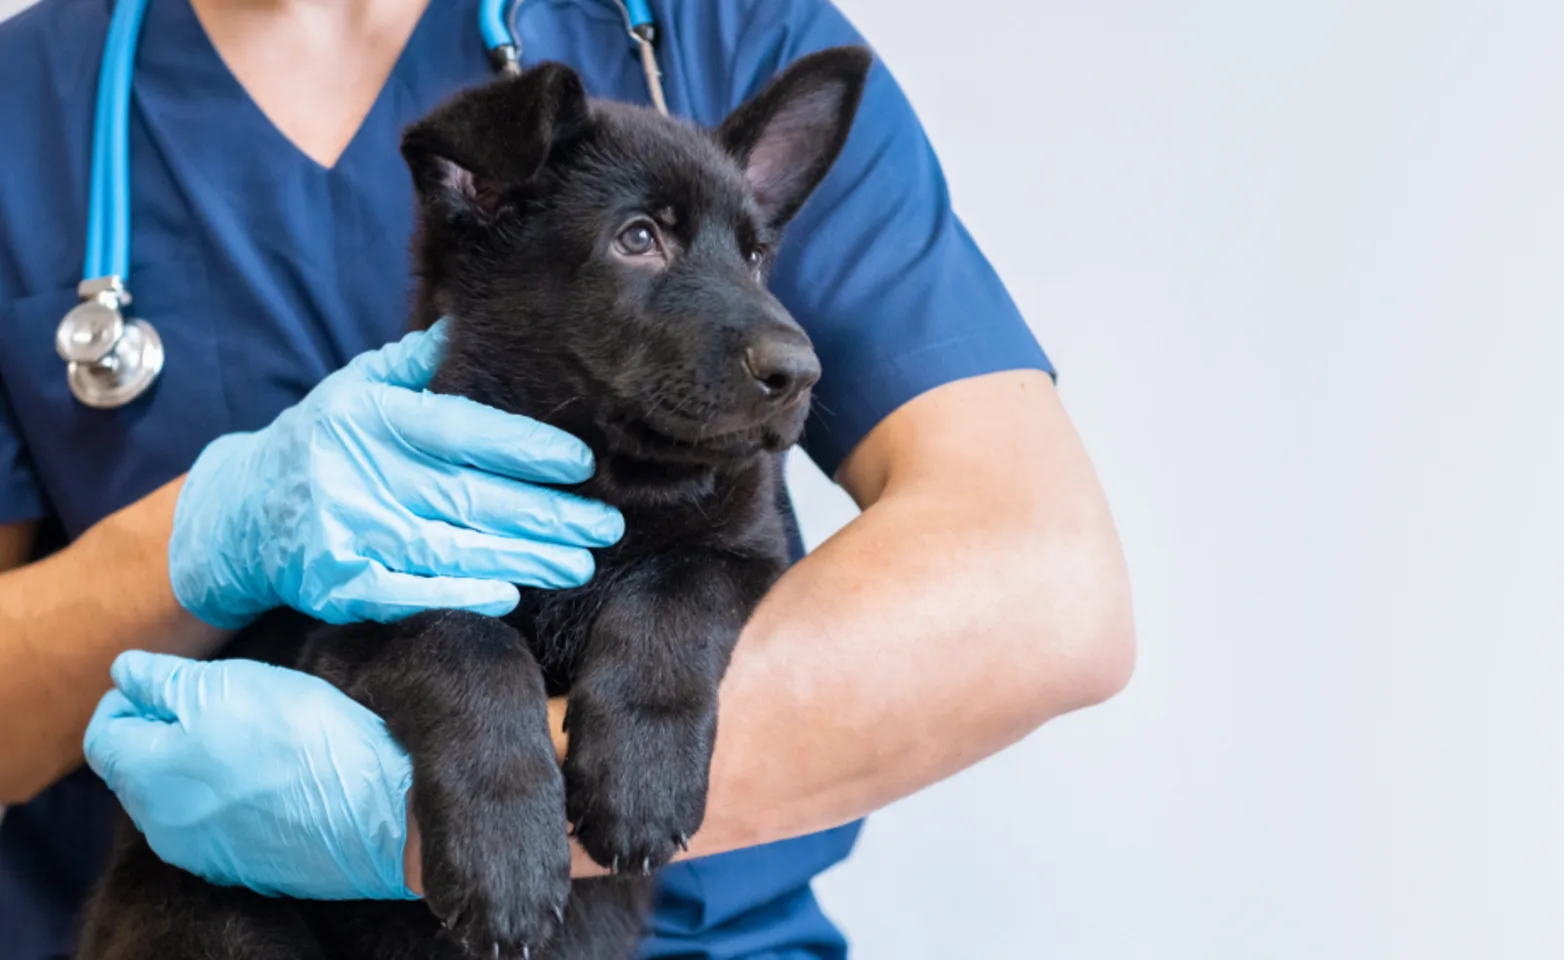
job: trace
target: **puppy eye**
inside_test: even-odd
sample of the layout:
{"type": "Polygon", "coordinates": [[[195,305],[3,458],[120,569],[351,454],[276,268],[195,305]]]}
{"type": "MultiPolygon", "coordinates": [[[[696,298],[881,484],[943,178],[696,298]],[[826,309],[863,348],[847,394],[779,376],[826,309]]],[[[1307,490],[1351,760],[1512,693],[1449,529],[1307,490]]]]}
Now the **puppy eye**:
{"type": "Polygon", "coordinates": [[[658,234],[655,226],[650,220],[636,220],[621,230],[616,239],[616,245],[622,254],[634,257],[644,256],[658,252],[658,234]]]}

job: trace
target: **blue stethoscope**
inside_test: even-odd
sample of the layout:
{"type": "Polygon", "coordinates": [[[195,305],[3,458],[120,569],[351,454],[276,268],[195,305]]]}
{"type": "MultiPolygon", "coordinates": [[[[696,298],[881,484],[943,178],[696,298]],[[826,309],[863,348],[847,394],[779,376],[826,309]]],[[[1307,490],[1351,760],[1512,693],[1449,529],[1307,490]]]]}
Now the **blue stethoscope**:
{"type": "MultiPolygon", "coordinates": [[[[120,408],[148,391],[165,365],[163,344],[151,323],[124,315],[132,297],[124,285],[129,265],[129,109],[134,57],[147,0],[120,0],[113,11],[100,70],[94,119],[86,251],[83,278],[78,287],[80,303],[67,313],[56,330],[56,351],[67,363],[68,384],[74,397],[87,406],[100,409],[120,408]]],[[[520,0],[481,0],[478,25],[496,71],[511,74],[519,72],[520,46],[509,24],[520,0]]],[[[637,45],[654,107],[667,114],[654,47],[655,25],[646,0],[616,0],[632,41],[637,45]]]]}

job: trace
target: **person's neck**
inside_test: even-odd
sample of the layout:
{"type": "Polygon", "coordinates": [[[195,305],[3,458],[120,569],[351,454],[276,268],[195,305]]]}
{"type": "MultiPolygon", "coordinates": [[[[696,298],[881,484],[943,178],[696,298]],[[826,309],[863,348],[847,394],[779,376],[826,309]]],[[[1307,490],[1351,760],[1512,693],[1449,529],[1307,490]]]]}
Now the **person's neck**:
{"type": "Polygon", "coordinates": [[[192,0],[192,4],[210,9],[222,8],[233,10],[274,13],[305,10],[364,16],[377,7],[395,6],[394,0],[192,0]]]}
{"type": "Polygon", "coordinates": [[[233,21],[246,21],[288,19],[309,23],[313,28],[334,28],[361,34],[374,31],[386,24],[404,22],[410,17],[416,20],[430,0],[190,0],[204,26],[233,21]]]}
{"type": "Polygon", "coordinates": [[[322,166],[332,166],[350,142],[422,16],[430,0],[190,0],[197,17],[222,60],[260,109],[295,146],[322,166]]]}

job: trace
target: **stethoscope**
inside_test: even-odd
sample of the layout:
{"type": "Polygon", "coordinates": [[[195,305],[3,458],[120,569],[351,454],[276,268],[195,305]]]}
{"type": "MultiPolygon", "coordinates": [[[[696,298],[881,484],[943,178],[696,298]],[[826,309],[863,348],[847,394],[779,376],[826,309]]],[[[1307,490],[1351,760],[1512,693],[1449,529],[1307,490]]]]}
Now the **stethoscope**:
{"type": "MultiPolygon", "coordinates": [[[[56,330],[56,351],[67,363],[67,379],[72,394],[84,405],[100,409],[118,409],[144,394],[160,375],[165,361],[164,347],[154,327],[145,320],[125,316],[132,298],[125,285],[129,264],[129,111],[133,64],[147,0],[118,0],[111,18],[100,72],[94,116],[85,264],[78,292],[80,302],[66,314],[56,330]]],[[[502,74],[520,72],[520,45],[510,26],[518,0],[480,0],[479,27],[493,67],[502,74]]],[[[654,48],[656,26],[646,0],[616,0],[632,41],[637,45],[653,104],[660,113],[668,114],[654,48]]]]}

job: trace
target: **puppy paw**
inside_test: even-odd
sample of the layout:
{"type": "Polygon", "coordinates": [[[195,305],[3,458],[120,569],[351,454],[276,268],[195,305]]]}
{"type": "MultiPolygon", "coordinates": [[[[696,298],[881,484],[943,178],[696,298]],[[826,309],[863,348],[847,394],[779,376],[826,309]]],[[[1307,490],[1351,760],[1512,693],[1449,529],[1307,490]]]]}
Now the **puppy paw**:
{"type": "Polygon", "coordinates": [[[615,873],[647,875],[670,861],[702,824],[705,807],[714,719],[704,710],[688,716],[591,710],[587,703],[579,710],[572,701],[571,746],[565,765],[567,813],[577,840],[593,860],[615,873]]]}
{"type": "Polygon", "coordinates": [[[445,936],[476,960],[527,960],[540,953],[562,922],[570,887],[570,855],[564,812],[563,783],[550,747],[546,764],[526,764],[527,770],[495,771],[492,757],[487,760],[490,770],[472,764],[450,763],[460,774],[435,772],[420,783],[415,771],[415,811],[421,832],[423,881],[426,903],[445,928],[445,936]]]}

